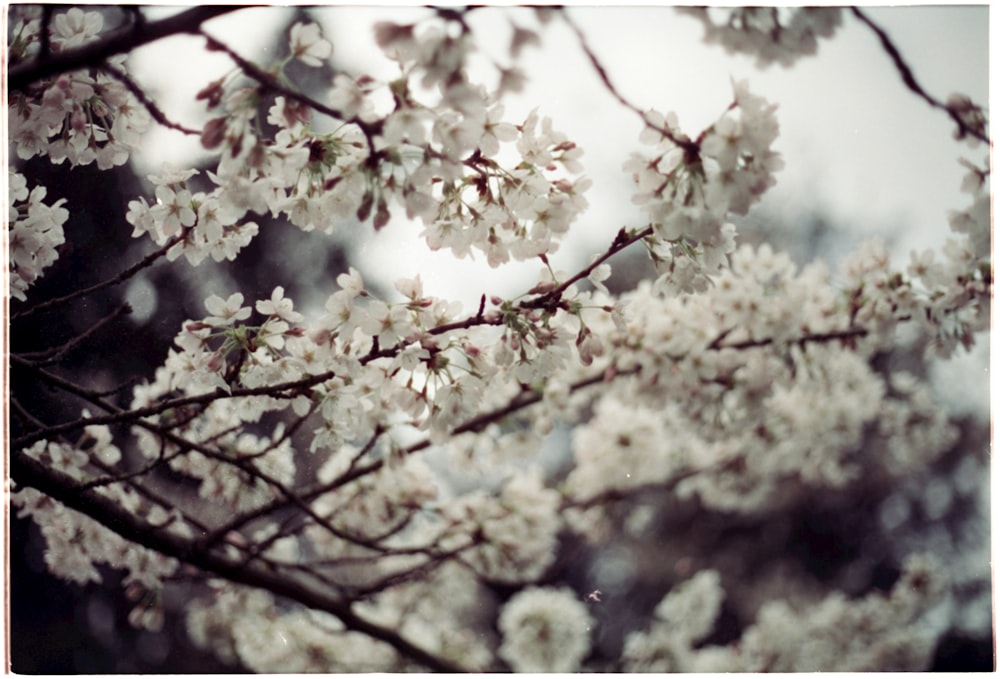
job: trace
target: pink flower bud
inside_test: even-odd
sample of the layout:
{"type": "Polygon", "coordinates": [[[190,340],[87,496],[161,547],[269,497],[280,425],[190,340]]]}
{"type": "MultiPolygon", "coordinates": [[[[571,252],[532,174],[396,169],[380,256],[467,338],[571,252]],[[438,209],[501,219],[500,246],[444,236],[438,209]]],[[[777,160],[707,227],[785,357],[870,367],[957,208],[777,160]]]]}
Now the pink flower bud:
{"type": "Polygon", "coordinates": [[[210,120],[206,123],[201,135],[201,145],[207,149],[213,149],[219,146],[222,142],[225,136],[227,117],[219,117],[210,120]]]}
{"type": "Polygon", "coordinates": [[[213,108],[220,103],[224,92],[221,79],[211,83],[197,93],[196,100],[206,100],[209,108],[213,108]]]}

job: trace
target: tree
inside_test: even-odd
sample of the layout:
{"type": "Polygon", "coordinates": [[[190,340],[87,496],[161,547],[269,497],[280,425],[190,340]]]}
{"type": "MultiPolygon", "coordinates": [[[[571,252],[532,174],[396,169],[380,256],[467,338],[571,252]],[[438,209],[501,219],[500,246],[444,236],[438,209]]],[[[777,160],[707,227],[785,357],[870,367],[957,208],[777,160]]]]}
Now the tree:
{"type": "MultiPolygon", "coordinates": [[[[255,63],[212,34],[212,18],[267,8],[204,7],[153,20],[143,8],[98,10],[12,6],[9,18],[9,284],[11,296],[10,471],[16,515],[38,524],[50,573],[77,584],[119,581],[131,600],[130,624],[155,631],[176,613],[193,642],[224,660],[255,671],[843,671],[927,669],[949,628],[939,612],[958,596],[939,553],[898,556],[870,530],[862,540],[823,522],[832,513],[871,527],[874,507],[907,482],[982,464],[983,443],[936,404],[925,378],[929,366],[979,342],[989,325],[992,284],[988,163],[965,159],[968,202],[949,215],[949,239],[899,267],[881,241],[867,241],[844,258],[834,275],[821,260],[799,266],[775,244],[738,244],[737,223],[757,205],[781,169],[777,107],[740,80],[714,122],[699,131],[623,95],[569,9],[426,8],[415,22],[376,22],[373,40],[398,66],[398,77],[383,80],[337,69],[332,46],[308,12],[297,15],[272,63],[255,63]],[[622,158],[642,220],[625,224],[587,261],[566,272],[552,263],[594,194],[577,145],[540,111],[508,122],[503,102],[526,78],[517,60],[557,25],[570,31],[605,91],[640,121],[642,150],[622,158]],[[382,290],[337,253],[310,280],[296,258],[275,277],[269,252],[331,250],[329,235],[351,229],[383,229],[403,220],[419,230],[429,249],[500,266],[537,261],[541,273],[516,296],[483,292],[474,310],[426,293],[419,275],[382,290]],[[143,44],[186,33],[232,63],[231,73],[200,88],[205,115],[197,125],[176,121],[128,69],[128,55],[143,44]],[[211,159],[201,167],[158,169],[144,185],[124,168],[154,125],[198,138],[211,159]],[[478,16],[509,30],[509,57],[485,84],[473,80],[478,16]],[[616,591],[587,586],[624,545],[652,563],[649,581],[631,574],[616,591]],[[143,280],[159,300],[153,325],[130,325],[128,295],[143,280]],[[129,234],[102,226],[121,217],[100,182],[126,187],[129,234]],[[203,270],[228,275],[229,293],[203,295],[197,277],[203,270]],[[639,252],[652,274],[612,278],[613,263],[640,271],[639,252]]],[[[851,20],[873,32],[906,89],[953,121],[956,137],[980,153],[990,144],[984,110],[962,95],[942,100],[925,90],[888,34],[862,9],[687,8],[713,44],[788,68],[851,20]]]]}

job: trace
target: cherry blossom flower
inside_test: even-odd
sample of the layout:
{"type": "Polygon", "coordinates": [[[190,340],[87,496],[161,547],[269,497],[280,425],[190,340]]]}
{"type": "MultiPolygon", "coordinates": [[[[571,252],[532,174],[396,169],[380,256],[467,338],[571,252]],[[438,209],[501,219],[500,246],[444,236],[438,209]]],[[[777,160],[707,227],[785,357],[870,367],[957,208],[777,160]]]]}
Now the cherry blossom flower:
{"type": "Polygon", "coordinates": [[[204,320],[207,324],[219,327],[232,325],[236,322],[248,319],[251,314],[251,308],[242,306],[244,298],[243,293],[233,293],[225,300],[214,294],[205,300],[205,306],[211,315],[204,320]]]}
{"type": "Polygon", "coordinates": [[[284,288],[281,286],[276,286],[269,300],[262,300],[257,302],[255,307],[258,312],[265,315],[275,316],[289,323],[296,323],[301,322],[305,317],[301,314],[294,311],[292,300],[284,296],[284,288]]]}
{"type": "Polygon", "coordinates": [[[290,30],[290,50],[293,56],[309,66],[318,67],[322,65],[322,60],[330,58],[332,51],[332,44],[328,41],[321,37],[320,27],[314,23],[297,22],[290,30]]]}
{"type": "Polygon", "coordinates": [[[85,12],[78,8],[74,7],[65,12],[56,15],[53,22],[55,33],[54,39],[64,49],[77,47],[96,37],[103,27],[103,16],[98,12],[85,12]]]}

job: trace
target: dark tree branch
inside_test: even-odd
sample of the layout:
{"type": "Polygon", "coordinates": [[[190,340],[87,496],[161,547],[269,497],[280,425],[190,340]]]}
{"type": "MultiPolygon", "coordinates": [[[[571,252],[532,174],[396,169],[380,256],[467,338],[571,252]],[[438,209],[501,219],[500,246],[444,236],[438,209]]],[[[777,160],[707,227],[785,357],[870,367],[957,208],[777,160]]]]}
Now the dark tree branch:
{"type": "MultiPolygon", "coordinates": [[[[869,331],[865,328],[859,327],[852,327],[842,330],[838,330],[822,333],[808,333],[796,338],[790,339],[783,343],[790,345],[797,344],[802,347],[810,343],[821,343],[843,341],[851,341],[861,337],[867,336],[869,331]]],[[[733,329],[729,329],[723,332],[710,343],[707,349],[715,351],[727,349],[742,350],[767,346],[774,344],[775,340],[771,338],[751,339],[729,343],[722,342],[733,329]]]]}
{"type": "Polygon", "coordinates": [[[342,112],[321,103],[301,92],[280,82],[274,75],[266,71],[244,58],[228,46],[203,31],[198,32],[207,40],[209,49],[223,52],[242,70],[245,75],[259,83],[261,87],[274,93],[285,96],[332,118],[356,125],[364,132],[373,158],[376,152],[373,138],[381,129],[383,121],[367,122],[355,116],[351,117],[345,116],[342,112]]]}
{"type": "Polygon", "coordinates": [[[133,311],[130,304],[124,303],[109,314],[99,320],[92,326],[63,344],[43,351],[19,354],[20,358],[26,360],[39,367],[56,363],[64,356],[77,346],[98,332],[106,325],[121,316],[129,314],[133,311]]]}
{"type": "Polygon", "coordinates": [[[53,8],[51,4],[46,3],[42,7],[42,14],[40,26],[39,41],[39,59],[46,60],[50,55],[50,34],[49,30],[51,23],[53,8]]]}
{"type": "Polygon", "coordinates": [[[141,270],[151,265],[158,259],[166,255],[169,249],[184,238],[184,234],[180,234],[167,242],[164,246],[151,253],[135,264],[121,272],[112,278],[84,289],[77,290],[61,297],[48,300],[19,311],[11,317],[12,322],[31,315],[94,293],[125,281],[141,270]]]}
{"type": "Polygon", "coordinates": [[[590,47],[581,29],[568,15],[565,8],[561,9],[560,16],[576,35],[581,48],[588,58],[605,87],[617,101],[637,114],[643,121],[646,126],[658,132],[679,147],[684,149],[687,155],[694,157],[698,157],[700,150],[699,144],[688,139],[681,139],[667,128],[654,125],[649,119],[646,112],[627,100],[612,83],[609,75],[597,56],[590,47]]]}
{"type": "Polygon", "coordinates": [[[8,74],[8,92],[23,90],[37,81],[65,72],[102,64],[108,58],[118,54],[129,52],[138,47],[172,35],[197,32],[202,23],[217,16],[247,7],[243,5],[195,7],[168,18],[150,23],[138,22],[79,47],[62,52],[49,54],[41,53],[34,60],[12,67],[8,74]]]}
{"type": "Polygon", "coordinates": [[[898,71],[904,83],[908,88],[933,107],[944,111],[952,118],[959,128],[959,138],[969,135],[991,146],[993,145],[983,129],[971,128],[955,108],[933,97],[917,83],[915,76],[897,48],[886,32],[858,8],[852,6],[851,10],[856,17],[876,34],[885,50],[892,60],[898,71]]]}
{"type": "Polygon", "coordinates": [[[350,602],[319,589],[309,587],[284,573],[277,573],[263,567],[245,564],[242,560],[216,552],[204,552],[195,547],[194,541],[155,527],[110,499],[92,490],[77,492],[73,479],[60,472],[47,468],[21,451],[12,452],[10,463],[12,476],[19,485],[32,487],[96,521],[129,541],[237,583],[261,589],[297,602],[309,608],[327,612],[338,618],[348,629],[362,633],[386,643],[402,655],[436,672],[457,673],[467,671],[462,666],[431,653],[405,639],[394,630],[370,622],[354,613],[350,602]]]}

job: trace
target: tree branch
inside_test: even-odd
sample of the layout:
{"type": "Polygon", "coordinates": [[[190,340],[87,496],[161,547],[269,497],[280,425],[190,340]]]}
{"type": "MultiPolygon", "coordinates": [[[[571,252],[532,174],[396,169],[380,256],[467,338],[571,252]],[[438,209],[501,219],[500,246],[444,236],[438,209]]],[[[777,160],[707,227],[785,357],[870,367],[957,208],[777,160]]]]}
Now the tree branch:
{"type": "Polygon", "coordinates": [[[113,55],[129,52],[138,47],[172,35],[197,32],[202,23],[217,16],[247,7],[243,5],[195,7],[168,18],[150,23],[138,22],[77,48],[58,53],[42,54],[31,61],[12,67],[8,74],[8,92],[22,90],[39,80],[65,72],[98,65],[113,55]]]}
{"type": "Polygon", "coordinates": [[[532,299],[526,300],[520,303],[520,308],[544,308],[550,305],[566,291],[573,284],[589,276],[592,271],[619,252],[653,234],[652,226],[647,227],[629,236],[624,228],[620,230],[607,250],[579,272],[551,290],[532,299]]]}
{"type": "Polygon", "coordinates": [[[325,592],[307,586],[285,574],[246,564],[242,561],[217,552],[204,552],[196,549],[193,540],[158,529],[113,501],[92,490],[79,492],[74,489],[75,481],[61,472],[47,468],[21,451],[14,451],[10,458],[11,474],[18,484],[32,487],[96,521],[129,541],[237,583],[259,588],[302,604],[309,608],[327,612],[338,618],[347,628],[387,643],[402,655],[437,672],[457,673],[467,671],[462,666],[431,653],[405,639],[394,630],[373,623],[357,615],[349,602],[325,592]]]}
{"type": "Polygon", "coordinates": [[[366,122],[357,116],[349,117],[342,112],[319,102],[305,94],[280,82],[276,77],[244,58],[227,45],[203,31],[198,31],[208,42],[209,49],[224,52],[241,69],[246,76],[258,82],[262,87],[275,93],[285,96],[332,118],[356,125],[364,132],[373,157],[377,151],[372,137],[380,131],[382,126],[382,121],[366,122]]]}
{"type": "Polygon", "coordinates": [[[61,345],[37,352],[19,354],[19,357],[39,367],[56,363],[69,352],[98,332],[106,325],[121,316],[129,314],[133,311],[131,305],[126,302],[82,332],[61,345]]]}
{"type": "Polygon", "coordinates": [[[646,126],[658,132],[679,147],[684,149],[689,156],[698,157],[700,150],[699,144],[688,139],[681,139],[667,128],[656,125],[651,122],[644,111],[627,100],[612,83],[606,70],[596,55],[590,47],[581,29],[568,15],[563,7],[560,16],[576,35],[581,48],[587,56],[605,87],[617,101],[640,116],[646,126]]]}
{"type": "Polygon", "coordinates": [[[894,63],[904,83],[908,88],[933,107],[945,111],[952,118],[959,128],[958,137],[960,139],[968,135],[976,138],[990,146],[993,145],[983,129],[971,128],[954,107],[940,101],[929,94],[918,84],[912,71],[887,33],[857,7],[851,6],[851,10],[855,16],[872,30],[878,37],[883,47],[894,63]]]}
{"type": "Polygon", "coordinates": [[[121,272],[112,278],[84,289],[80,289],[66,295],[48,300],[19,311],[11,317],[11,321],[26,317],[53,307],[94,293],[125,281],[142,269],[152,265],[156,260],[165,255],[177,243],[184,239],[185,235],[181,234],[171,239],[162,247],[146,256],[135,264],[121,272]]]}

